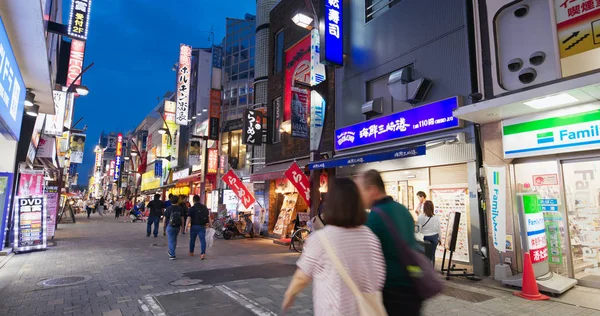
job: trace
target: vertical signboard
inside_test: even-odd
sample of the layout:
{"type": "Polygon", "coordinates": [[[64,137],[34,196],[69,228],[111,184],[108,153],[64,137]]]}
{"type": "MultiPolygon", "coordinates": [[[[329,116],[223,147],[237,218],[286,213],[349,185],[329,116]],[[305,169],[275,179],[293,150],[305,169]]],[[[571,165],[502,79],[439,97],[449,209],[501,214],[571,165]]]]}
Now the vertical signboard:
{"type": "Polygon", "coordinates": [[[311,53],[310,62],[311,66],[310,79],[310,85],[313,86],[318,84],[322,82],[326,79],[326,74],[325,65],[320,62],[320,41],[319,32],[316,28],[311,31],[311,53]]]}
{"type": "Polygon", "coordinates": [[[180,44],[179,67],[177,85],[177,105],[175,121],[177,125],[188,125],[189,105],[189,94],[191,82],[190,83],[191,63],[191,47],[184,44],[180,44]]]}
{"type": "Polygon", "coordinates": [[[325,119],[326,103],[325,99],[316,91],[311,91],[310,123],[310,150],[314,151],[319,149],[321,138],[323,131],[325,119]]]}
{"type": "Polygon", "coordinates": [[[55,233],[56,220],[57,216],[58,203],[59,199],[58,188],[57,186],[46,186],[45,191],[46,203],[47,215],[46,220],[47,224],[46,235],[49,239],[50,238],[54,237],[55,233]]]}
{"type": "Polygon", "coordinates": [[[218,150],[216,149],[208,149],[207,168],[207,174],[216,174],[218,170],[218,150]]]}
{"type": "Polygon", "coordinates": [[[343,1],[339,0],[324,0],[320,18],[323,26],[321,41],[321,62],[334,66],[343,66],[343,1]]]}
{"type": "Polygon", "coordinates": [[[72,0],[71,5],[69,16],[67,34],[72,38],[76,38],[82,40],[86,40],[88,35],[89,21],[92,0],[72,0]]]}
{"type": "Polygon", "coordinates": [[[79,164],[83,162],[84,148],[85,144],[86,136],[85,134],[79,134],[73,133],[72,135],[71,133],[70,148],[71,153],[70,158],[70,163],[75,164],[79,164]]]}
{"type": "Polygon", "coordinates": [[[44,134],[48,135],[61,136],[63,133],[64,120],[65,116],[65,111],[67,104],[67,93],[63,91],[53,90],[53,96],[55,111],[55,115],[47,115],[46,123],[44,129],[44,134]]]}
{"type": "Polygon", "coordinates": [[[16,205],[14,232],[14,243],[15,251],[19,252],[46,248],[46,216],[47,218],[45,202],[43,195],[37,195],[35,196],[20,196],[15,198],[16,205]]]}
{"type": "Polygon", "coordinates": [[[160,156],[165,156],[171,155],[173,160],[177,159],[178,154],[177,149],[178,134],[179,128],[176,122],[176,103],[172,101],[165,101],[164,117],[166,122],[166,126],[169,130],[170,136],[166,133],[162,135],[162,147],[161,151],[160,156]]]}
{"type": "Polygon", "coordinates": [[[111,160],[109,166],[109,177],[114,178],[115,170],[115,160],[111,160]]]}
{"type": "Polygon", "coordinates": [[[292,88],[299,82],[310,86],[311,69],[310,54],[311,37],[307,36],[285,52],[285,71],[284,94],[284,122],[290,119],[292,115],[291,111],[292,103],[292,88]]]}
{"type": "Polygon", "coordinates": [[[309,138],[308,124],[307,120],[308,116],[307,114],[309,105],[309,94],[308,90],[292,87],[292,92],[291,111],[292,109],[291,126],[292,124],[291,133],[292,137],[305,138],[309,138]]]}
{"type": "Polygon", "coordinates": [[[196,139],[192,139],[190,142],[190,151],[189,162],[191,166],[199,165],[200,163],[201,151],[200,140],[196,139]]]}
{"type": "Polygon", "coordinates": [[[500,167],[488,167],[486,169],[487,180],[490,197],[490,207],[492,223],[492,234],[494,247],[500,252],[506,252],[506,190],[507,184],[505,183],[506,175],[506,168],[502,166],[500,167]]]}
{"type": "Polygon", "coordinates": [[[546,230],[543,211],[542,211],[538,201],[539,197],[537,194],[524,194],[517,197],[521,199],[523,209],[525,222],[527,239],[527,244],[531,259],[533,264],[539,263],[547,260],[548,258],[547,240],[546,235],[546,230]]]}
{"type": "Polygon", "coordinates": [[[154,163],[154,177],[159,178],[161,178],[163,175],[163,165],[162,160],[156,160],[154,163]]]}
{"type": "Polygon", "coordinates": [[[113,180],[116,181],[119,179],[121,173],[122,145],[123,137],[121,133],[120,132],[117,136],[116,150],[115,157],[115,166],[114,171],[113,180]]]}
{"type": "Polygon", "coordinates": [[[85,42],[79,40],[73,39],[71,43],[70,56],[69,55],[68,69],[66,83],[67,88],[72,85],[70,84],[81,85],[81,77],[78,78],[77,81],[74,81],[81,73],[83,69],[83,65],[85,48],[85,42]]]}
{"type": "Polygon", "coordinates": [[[221,94],[221,90],[210,89],[209,116],[209,130],[208,135],[210,140],[219,140],[219,122],[220,116],[221,94]]]}
{"type": "Polygon", "coordinates": [[[46,115],[40,113],[36,118],[36,119],[32,135],[27,154],[27,160],[29,164],[33,164],[36,157],[36,154],[40,140],[42,132],[42,130],[46,115]]]}
{"type": "Polygon", "coordinates": [[[242,143],[250,145],[262,145],[263,129],[262,123],[263,121],[263,117],[262,112],[248,109],[244,114],[244,122],[242,143]]]}
{"type": "Polygon", "coordinates": [[[284,173],[286,177],[298,191],[300,196],[302,196],[308,205],[311,205],[310,194],[310,181],[303,172],[296,162],[293,162],[290,166],[284,173]]]}
{"type": "Polygon", "coordinates": [[[24,82],[21,74],[7,34],[1,18],[0,19],[0,69],[2,74],[0,77],[0,133],[7,135],[18,141],[20,135],[26,90],[24,82]]]}

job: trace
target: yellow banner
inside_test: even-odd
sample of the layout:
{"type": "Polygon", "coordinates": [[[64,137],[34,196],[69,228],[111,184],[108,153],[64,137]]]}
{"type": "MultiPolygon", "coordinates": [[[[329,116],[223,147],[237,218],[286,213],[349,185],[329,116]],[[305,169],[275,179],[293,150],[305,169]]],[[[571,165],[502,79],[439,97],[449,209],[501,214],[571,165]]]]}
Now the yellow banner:
{"type": "Polygon", "coordinates": [[[160,187],[161,183],[161,178],[155,178],[154,175],[154,170],[142,174],[141,186],[141,190],[143,191],[155,189],[160,187]]]}

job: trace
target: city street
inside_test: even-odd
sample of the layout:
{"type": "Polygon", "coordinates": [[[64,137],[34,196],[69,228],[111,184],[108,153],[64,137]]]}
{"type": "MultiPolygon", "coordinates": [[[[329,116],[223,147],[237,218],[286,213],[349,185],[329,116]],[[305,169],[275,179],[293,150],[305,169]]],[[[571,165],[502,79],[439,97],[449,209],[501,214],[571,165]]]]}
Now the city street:
{"type": "MultiPolygon", "coordinates": [[[[181,236],[177,250],[177,261],[167,260],[165,237],[145,237],[145,224],[124,222],[123,218],[116,220],[110,214],[101,218],[95,213],[90,220],[78,215],[77,224],[60,225],[57,234],[57,244],[46,251],[14,255],[0,269],[0,310],[9,315],[196,315],[278,315],[281,301],[298,256],[268,239],[218,241],[208,252],[207,260],[187,256],[188,236],[181,236]],[[68,281],[80,282],[73,285],[59,286],[43,286],[43,282],[56,277],[69,277],[68,281]]],[[[424,315],[563,315],[600,315],[600,311],[578,307],[558,302],[529,302],[513,296],[509,291],[492,289],[464,282],[456,281],[448,284],[444,294],[426,303],[424,315]]],[[[312,315],[311,289],[307,289],[298,298],[290,315],[312,315]]]]}

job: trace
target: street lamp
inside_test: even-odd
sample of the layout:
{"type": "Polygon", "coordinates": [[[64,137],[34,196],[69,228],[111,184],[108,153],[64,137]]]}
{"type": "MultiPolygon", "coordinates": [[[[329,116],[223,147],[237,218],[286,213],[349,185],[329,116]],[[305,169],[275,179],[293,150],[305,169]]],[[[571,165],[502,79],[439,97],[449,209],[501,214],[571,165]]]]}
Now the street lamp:
{"type": "Polygon", "coordinates": [[[314,19],[304,12],[305,11],[300,10],[296,12],[296,14],[292,17],[292,21],[297,25],[303,28],[308,29],[313,29],[311,25],[316,18],[316,12],[315,15],[315,19],[314,19]]]}
{"type": "Polygon", "coordinates": [[[164,135],[166,133],[168,133],[168,128],[162,127],[158,130],[158,132],[159,134],[164,135]]]}
{"type": "Polygon", "coordinates": [[[130,152],[130,154],[132,157],[136,157],[138,154],[139,153],[135,150],[134,150],[130,152]]]}
{"type": "Polygon", "coordinates": [[[33,105],[26,108],[26,114],[30,116],[37,117],[39,113],[39,105],[37,104],[33,104],[33,105]]]}

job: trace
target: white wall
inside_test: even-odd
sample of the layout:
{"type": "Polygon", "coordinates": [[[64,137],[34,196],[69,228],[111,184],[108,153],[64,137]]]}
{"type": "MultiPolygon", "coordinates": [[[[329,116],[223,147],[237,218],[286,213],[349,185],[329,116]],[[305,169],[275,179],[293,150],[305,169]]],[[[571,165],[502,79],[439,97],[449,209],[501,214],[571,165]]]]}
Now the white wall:
{"type": "Polygon", "coordinates": [[[4,138],[4,137],[0,135],[0,149],[2,153],[0,157],[0,172],[8,172],[13,173],[14,171],[15,162],[17,146],[17,142],[13,140],[8,140],[4,138]]]}

